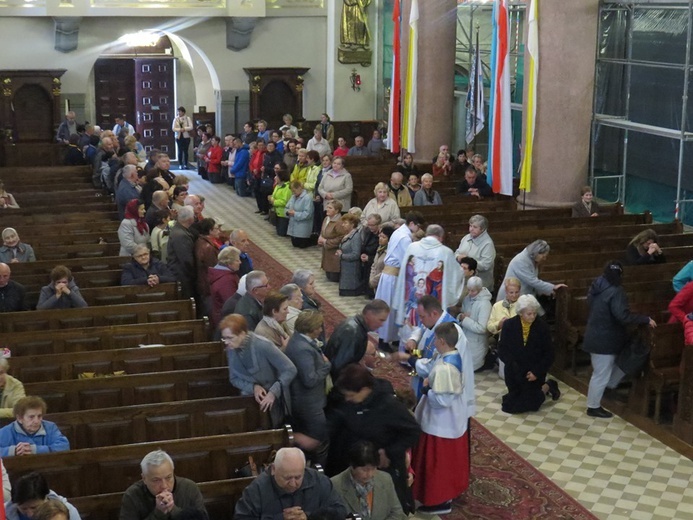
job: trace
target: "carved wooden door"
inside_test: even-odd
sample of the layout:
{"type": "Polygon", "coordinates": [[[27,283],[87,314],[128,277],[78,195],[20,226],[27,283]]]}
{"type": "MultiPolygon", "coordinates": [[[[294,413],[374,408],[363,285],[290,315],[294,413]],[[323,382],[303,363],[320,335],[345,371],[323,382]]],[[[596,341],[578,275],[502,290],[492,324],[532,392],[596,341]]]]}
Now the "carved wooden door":
{"type": "Polygon", "coordinates": [[[127,121],[135,127],[135,108],[133,87],[134,79],[134,64],[133,59],[101,58],[96,61],[94,71],[95,83],[96,119],[95,124],[99,125],[103,130],[112,130],[115,124],[115,116],[125,115],[127,121]]]}
{"type": "Polygon", "coordinates": [[[135,74],[134,91],[137,127],[142,136],[141,142],[147,152],[153,148],[157,148],[173,157],[175,153],[174,135],[171,129],[176,110],[174,95],[174,58],[135,58],[135,74]]]}

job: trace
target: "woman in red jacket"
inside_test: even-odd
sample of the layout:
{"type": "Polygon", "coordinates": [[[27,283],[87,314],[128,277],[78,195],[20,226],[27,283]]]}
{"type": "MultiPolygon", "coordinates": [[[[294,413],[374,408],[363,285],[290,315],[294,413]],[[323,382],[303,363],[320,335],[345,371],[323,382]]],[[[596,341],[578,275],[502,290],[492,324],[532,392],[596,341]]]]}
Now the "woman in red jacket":
{"type": "Polygon", "coordinates": [[[221,163],[223,152],[223,150],[220,145],[220,138],[214,135],[211,139],[211,145],[206,154],[207,172],[209,180],[213,183],[222,183],[221,170],[221,163]]]}

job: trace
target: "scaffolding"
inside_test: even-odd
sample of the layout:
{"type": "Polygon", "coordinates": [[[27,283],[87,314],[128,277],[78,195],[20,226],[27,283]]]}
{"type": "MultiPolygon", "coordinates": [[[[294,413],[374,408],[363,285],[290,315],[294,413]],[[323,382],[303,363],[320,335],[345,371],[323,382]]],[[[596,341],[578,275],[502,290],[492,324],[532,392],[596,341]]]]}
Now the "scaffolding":
{"type": "MultiPolygon", "coordinates": [[[[683,220],[685,204],[693,202],[692,198],[685,198],[683,183],[684,178],[685,144],[693,141],[693,132],[688,130],[688,97],[691,67],[691,39],[693,27],[693,0],[603,0],[600,6],[593,103],[592,142],[590,157],[590,183],[597,194],[599,181],[609,181],[616,186],[616,201],[626,203],[626,181],[628,169],[629,139],[633,133],[649,136],[652,144],[659,138],[665,138],[678,143],[678,155],[674,217],[683,220]],[[682,71],[680,125],[661,126],[634,121],[632,115],[633,72],[639,69],[650,69],[654,77],[664,71],[682,71]],[[664,21],[672,11],[678,11],[677,20],[686,20],[685,27],[669,28],[658,27],[657,30],[677,31],[680,36],[685,31],[685,55],[681,63],[640,59],[633,56],[634,28],[644,14],[664,21]],[[621,131],[620,171],[604,175],[597,175],[596,158],[600,137],[605,127],[621,131]],[[604,43],[610,36],[606,34],[604,24],[611,14],[625,18],[625,41],[617,56],[608,56],[608,45],[604,43]],[[604,95],[615,75],[619,77],[615,80],[621,87],[620,114],[609,114],[604,95]],[[609,78],[610,67],[618,73],[609,78]]],[[[634,101],[645,102],[641,99],[634,101]]]]}

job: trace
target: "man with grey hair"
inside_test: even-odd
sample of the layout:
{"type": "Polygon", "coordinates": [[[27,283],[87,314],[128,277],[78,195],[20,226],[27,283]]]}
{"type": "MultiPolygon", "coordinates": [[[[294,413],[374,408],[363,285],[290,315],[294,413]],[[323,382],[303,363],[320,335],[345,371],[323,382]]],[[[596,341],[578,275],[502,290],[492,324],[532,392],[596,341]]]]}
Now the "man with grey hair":
{"type": "MultiPolygon", "coordinates": [[[[118,214],[121,221],[124,217],[125,207],[132,199],[139,199],[142,187],[137,182],[138,176],[136,166],[130,165],[125,165],[122,170],[122,179],[116,190],[116,199],[118,214]]],[[[151,225],[149,229],[154,229],[151,225]]]]}
{"type": "Polygon", "coordinates": [[[56,139],[57,142],[63,144],[68,144],[70,136],[78,134],[76,120],[76,115],[74,111],[68,111],[65,116],[65,118],[60,124],[58,128],[56,139]]]}
{"type": "Polygon", "coordinates": [[[191,227],[194,221],[194,212],[192,207],[185,206],[178,211],[177,220],[174,226],[171,228],[167,248],[167,262],[168,266],[181,284],[183,298],[195,297],[196,275],[196,264],[194,250],[194,245],[197,238],[197,234],[191,227]]]}
{"type": "Polygon", "coordinates": [[[115,145],[113,140],[109,137],[104,137],[101,141],[100,145],[93,159],[92,182],[94,187],[99,189],[105,186],[111,190],[113,189],[112,182],[109,186],[108,182],[110,179],[110,173],[109,160],[115,155],[115,145]]]}
{"type": "Polygon", "coordinates": [[[295,322],[299,314],[301,313],[303,305],[303,297],[301,289],[296,283],[287,283],[279,289],[279,292],[288,298],[288,313],[287,318],[284,323],[284,325],[290,335],[294,334],[295,322]]]}
{"type": "Polygon", "coordinates": [[[268,518],[288,520],[304,520],[320,510],[326,518],[346,518],[347,510],[341,498],[334,488],[329,478],[312,468],[306,468],[305,456],[300,449],[291,447],[279,449],[269,472],[262,473],[245,489],[241,498],[235,505],[234,520],[258,520],[268,518]]]}
{"type": "Polygon", "coordinates": [[[250,243],[247,233],[241,229],[234,229],[230,235],[229,240],[229,244],[235,247],[241,251],[240,260],[241,258],[241,265],[239,271],[239,277],[250,273],[253,269],[253,263],[251,258],[248,254],[248,250],[250,243]]]}
{"type": "Polygon", "coordinates": [[[147,210],[145,214],[145,220],[149,227],[150,231],[154,229],[159,222],[157,220],[157,213],[163,210],[168,210],[169,197],[167,192],[163,190],[156,190],[152,196],[152,203],[147,210]]]}
{"type": "Polygon", "coordinates": [[[256,270],[250,272],[246,277],[246,293],[240,299],[236,305],[234,313],[242,315],[246,319],[249,331],[254,331],[257,325],[263,319],[263,304],[266,296],[270,289],[269,280],[265,272],[256,270]]]}
{"type": "Polygon", "coordinates": [[[202,214],[204,207],[200,197],[197,195],[191,195],[193,194],[187,196],[184,200],[184,205],[192,207],[194,214],[194,221],[197,222],[201,221],[204,217],[202,214]]]}
{"type": "Polygon", "coordinates": [[[439,225],[433,224],[426,227],[426,236],[418,242],[413,242],[407,247],[401,263],[402,267],[399,271],[393,299],[391,305],[396,314],[396,324],[401,327],[400,332],[401,339],[405,340],[410,337],[412,329],[419,326],[420,322],[416,312],[416,303],[419,298],[425,295],[433,296],[441,303],[443,310],[457,302],[461,291],[462,270],[456,260],[453,251],[443,244],[445,230],[439,225]]]}
{"type": "Polygon", "coordinates": [[[396,171],[391,174],[390,182],[388,184],[390,190],[389,197],[396,201],[399,208],[413,206],[413,202],[408,189],[403,183],[404,179],[402,173],[396,171]]]}
{"type": "Polygon", "coordinates": [[[455,253],[456,258],[458,262],[464,257],[469,257],[474,258],[477,262],[477,275],[481,278],[484,287],[491,291],[494,289],[494,266],[496,254],[495,246],[487,231],[488,227],[488,220],[483,215],[474,215],[469,220],[469,233],[463,237],[455,253]]]}
{"type": "Polygon", "coordinates": [[[184,515],[192,515],[196,518],[208,519],[208,514],[204,505],[204,500],[196,483],[186,478],[174,476],[174,463],[170,456],[164,451],[160,449],[149,453],[140,462],[142,479],[129,487],[123,495],[119,520],[174,519],[184,515]]]}

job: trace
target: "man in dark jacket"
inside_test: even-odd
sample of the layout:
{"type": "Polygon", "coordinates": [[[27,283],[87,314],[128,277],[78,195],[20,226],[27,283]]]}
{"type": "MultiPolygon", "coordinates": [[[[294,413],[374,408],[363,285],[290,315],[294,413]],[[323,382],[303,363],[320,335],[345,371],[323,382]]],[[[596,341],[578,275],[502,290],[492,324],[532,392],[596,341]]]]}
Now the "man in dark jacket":
{"type": "Polygon", "coordinates": [[[153,287],[161,283],[166,283],[175,282],[176,278],[171,272],[165,263],[155,258],[151,258],[151,254],[147,246],[140,244],[135,246],[132,262],[124,265],[121,277],[121,285],[146,285],[153,287]]]}
{"type": "Polygon", "coordinates": [[[329,478],[315,470],[305,467],[306,462],[303,452],[297,448],[281,448],[277,453],[271,468],[257,477],[244,491],[241,498],[235,505],[234,520],[257,520],[271,518],[289,520],[305,520],[313,514],[319,511],[327,518],[346,518],[347,512],[345,505],[333,486],[329,478]]]}
{"type": "Polygon", "coordinates": [[[229,244],[235,247],[241,251],[240,259],[241,261],[241,265],[238,271],[240,277],[249,273],[253,270],[253,264],[252,260],[248,254],[248,250],[250,243],[247,233],[241,229],[236,229],[229,235],[229,244]]]}
{"type": "MultiPolygon", "coordinates": [[[[331,377],[336,380],[342,368],[351,363],[358,363],[369,349],[369,332],[377,330],[387,319],[390,311],[388,304],[381,299],[376,299],[365,305],[361,314],[356,315],[342,322],[334,331],[325,348],[325,354],[332,364],[331,377]]],[[[375,345],[370,345],[370,352],[375,354],[375,345]]]]}
{"type": "Polygon", "coordinates": [[[588,300],[590,311],[585,332],[582,349],[590,354],[593,371],[588,388],[587,401],[587,415],[600,418],[610,418],[612,414],[600,406],[605,387],[615,388],[626,374],[615,364],[617,355],[627,346],[628,338],[627,325],[647,324],[652,328],[656,327],[656,322],[647,316],[631,313],[628,304],[626,293],[621,284],[623,269],[621,262],[613,260],[606,264],[603,274],[594,281],[588,293],[588,300]]]}
{"type": "Polygon", "coordinates": [[[249,331],[254,331],[257,325],[263,319],[263,304],[266,296],[269,290],[269,279],[263,271],[252,271],[246,277],[246,292],[237,303],[234,312],[245,317],[247,322],[249,331]]]}
{"type": "Polygon", "coordinates": [[[195,232],[191,228],[194,221],[194,213],[192,207],[186,206],[178,210],[177,220],[176,224],[171,228],[167,250],[167,262],[168,266],[176,278],[181,284],[183,298],[195,297],[196,269],[196,265],[194,251],[194,244],[197,237],[195,232]]]}
{"type": "Polygon", "coordinates": [[[10,279],[11,273],[10,267],[5,263],[0,263],[0,312],[11,312],[24,311],[28,310],[25,299],[26,293],[24,286],[10,279]]]}
{"type": "Polygon", "coordinates": [[[459,183],[457,187],[457,193],[462,195],[480,198],[493,196],[493,190],[485,180],[479,176],[474,166],[469,165],[465,172],[465,180],[459,183]]]}

